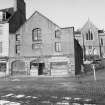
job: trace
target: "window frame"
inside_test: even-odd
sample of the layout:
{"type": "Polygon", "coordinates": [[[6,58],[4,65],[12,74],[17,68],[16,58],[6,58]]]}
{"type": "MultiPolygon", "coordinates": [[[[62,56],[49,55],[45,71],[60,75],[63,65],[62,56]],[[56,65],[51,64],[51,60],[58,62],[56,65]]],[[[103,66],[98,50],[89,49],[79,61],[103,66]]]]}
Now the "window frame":
{"type": "Polygon", "coordinates": [[[20,54],[21,47],[20,49],[21,46],[19,45],[14,46],[16,47],[15,50],[16,54],[20,54]]]}
{"type": "Polygon", "coordinates": [[[16,41],[20,41],[20,34],[16,34],[16,41]]]}
{"type": "Polygon", "coordinates": [[[61,42],[55,42],[55,51],[57,52],[61,52],[61,42]]]}
{"type": "Polygon", "coordinates": [[[41,41],[41,28],[36,28],[32,30],[32,41],[41,41]]]}
{"type": "Polygon", "coordinates": [[[86,34],[86,40],[93,40],[93,35],[92,31],[88,30],[88,32],[86,34]]]}
{"type": "Polygon", "coordinates": [[[36,49],[40,49],[41,47],[41,43],[33,43],[32,45],[32,49],[35,50],[36,49]],[[33,46],[40,46],[35,48],[36,47],[33,46]]]}

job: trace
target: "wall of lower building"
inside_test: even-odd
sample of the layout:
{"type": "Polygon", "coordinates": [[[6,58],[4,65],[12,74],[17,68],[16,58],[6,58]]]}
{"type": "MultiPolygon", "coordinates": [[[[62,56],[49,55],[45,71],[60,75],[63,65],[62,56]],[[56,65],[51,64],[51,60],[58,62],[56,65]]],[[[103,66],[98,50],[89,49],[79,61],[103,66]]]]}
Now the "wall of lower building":
{"type": "Polygon", "coordinates": [[[62,34],[61,39],[62,53],[64,55],[68,55],[70,60],[71,70],[71,72],[74,76],[75,72],[75,52],[74,39],[74,27],[70,27],[68,28],[62,28],[62,34]]]}
{"type": "Polygon", "coordinates": [[[9,54],[9,24],[7,23],[2,23],[4,24],[0,24],[0,77],[5,76],[7,74],[9,74],[8,62],[9,54]]]}

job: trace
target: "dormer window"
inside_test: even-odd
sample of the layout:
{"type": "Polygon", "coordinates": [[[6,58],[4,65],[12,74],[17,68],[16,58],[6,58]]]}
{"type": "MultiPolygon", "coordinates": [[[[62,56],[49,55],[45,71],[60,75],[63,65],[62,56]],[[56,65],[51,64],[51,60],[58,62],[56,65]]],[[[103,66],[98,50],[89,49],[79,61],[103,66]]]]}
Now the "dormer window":
{"type": "Polygon", "coordinates": [[[3,12],[3,16],[2,14],[3,17],[3,20],[6,20],[6,12],[3,12]]]}

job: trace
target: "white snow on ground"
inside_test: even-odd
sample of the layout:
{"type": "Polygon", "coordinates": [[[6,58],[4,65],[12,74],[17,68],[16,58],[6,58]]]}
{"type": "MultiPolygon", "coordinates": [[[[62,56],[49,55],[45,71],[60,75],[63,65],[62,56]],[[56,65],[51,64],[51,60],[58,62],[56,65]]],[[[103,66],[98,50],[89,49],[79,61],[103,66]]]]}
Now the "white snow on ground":
{"type": "Polygon", "coordinates": [[[20,103],[7,101],[5,100],[0,100],[0,105],[22,105],[20,103]]]}
{"type": "Polygon", "coordinates": [[[74,98],[74,100],[79,101],[83,98],[74,98]]]}
{"type": "MultiPolygon", "coordinates": [[[[82,101],[85,103],[82,105],[97,105],[95,104],[87,104],[84,102],[90,102],[93,100],[91,99],[90,99],[86,98],[88,99],[84,98],[79,98],[65,97],[60,98],[63,99],[55,104],[58,105],[72,105],[68,102],[70,102],[70,100],[74,101],[72,100],[77,101],[71,104],[74,105],[81,105],[81,104],[77,102],[79,101],[83,102],[82,101]]],[[[9,97],[21,99],[22,98],[32,98],[35,99],[40,97],[32,96],[28,96],[27,94],[27,96],[23,94],[20,94],[16,95],[12,93],[10,93],[8,94],[0,97],[6,98],[10,98],[9,97]]],[[[19,103],[15,102],[11,102],[4,99],[5,100],[0,100],[0,105],[22,105],[19,103]]],[[[44,104],[47,104],[52,103],[50,101],[46,100],[41,102],[44,104]]],[[[57,99],[59,97],[55,96],[51,96],[51,98],[57,99]]]]}
{"type": "Polygon", "coordinates": [[[19,103],[15,102],[11,102],[7,105],[22,105],[19,103]]]}
{"type": "Polygon", "coordinates": [[[32,98],[34,99],[39,98],[34,96],[32,98]]]}
{"type": "Polygon", "coordinates": [[[92,99],[85,99],[83,100],[87,102],[92,101],[92,99]]]}
{"type": "Polygon", "coordinates": [[[27,96],[24,98],[32,98],[32,96],[27,96]]]}
{"type": "Polygon", "coordinates": [[[76,103],[72,103],[72,105],[80,105],[82,104],[76,103]]]}
{"type": "Polygon", "coordinates": [[[0,101],[0,105],[4,105],[9,103],[11,101],[1,100],[0,101]]]}
{"type": "Polygon", "coordinates": [[[43,101],[40,103],[48,104],[52,102],[49,101],[43,101]]]}
{"type": "Polygon", "coordinates": [[[20,81],[20,79],[13,79],[10,81],[20,81]]]}
{"type": "Polygon", "coordinates": [[[8,94],[4,96],[1,97],[9,97],[15,95],[11,93],[9,94],[8,94]]]}
{"type": "Polygon", "coordinates": [[[57,102],[56,105],[70,105],[69,102],[57,102]]]}
{"type": "Polygon", "coordinates": [[[24,95],[17,95],[14,97],[18,98],[22,98],[26,96],[24,95]]]}
{"type": "Polygon", "coordinates": [[[70,100],[73,98],[69,97],[64,97],[61,99],[70,100]]]}

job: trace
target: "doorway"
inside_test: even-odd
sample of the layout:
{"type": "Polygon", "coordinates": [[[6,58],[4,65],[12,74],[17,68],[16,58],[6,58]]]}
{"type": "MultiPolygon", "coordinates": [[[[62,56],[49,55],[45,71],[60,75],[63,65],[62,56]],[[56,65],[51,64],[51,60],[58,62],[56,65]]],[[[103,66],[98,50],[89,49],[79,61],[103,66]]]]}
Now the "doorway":
{"type": "Polygon", "coordinates": [[[43,63],[39,63],[38,71],[38,75],[43,75],[44,73],[45,64],[43,63]]]}

